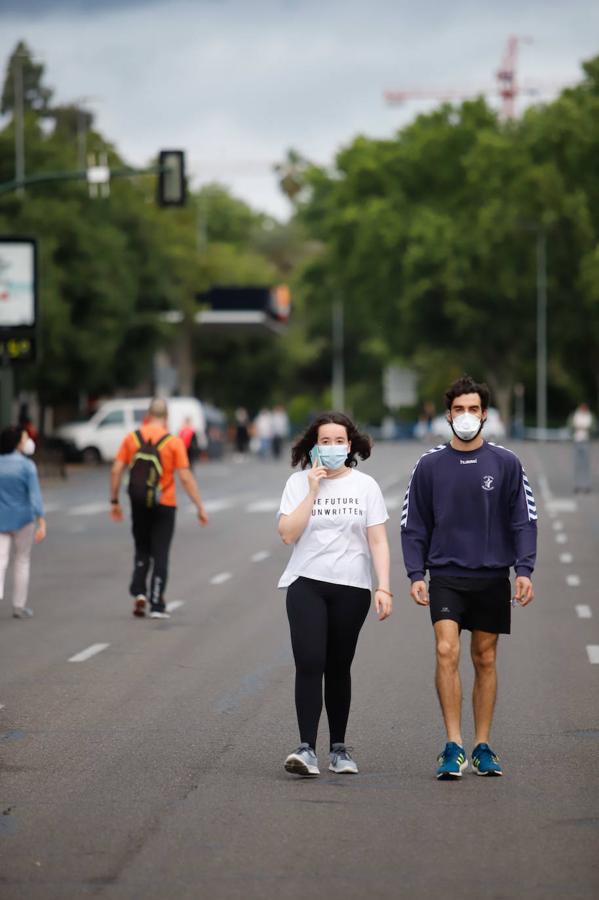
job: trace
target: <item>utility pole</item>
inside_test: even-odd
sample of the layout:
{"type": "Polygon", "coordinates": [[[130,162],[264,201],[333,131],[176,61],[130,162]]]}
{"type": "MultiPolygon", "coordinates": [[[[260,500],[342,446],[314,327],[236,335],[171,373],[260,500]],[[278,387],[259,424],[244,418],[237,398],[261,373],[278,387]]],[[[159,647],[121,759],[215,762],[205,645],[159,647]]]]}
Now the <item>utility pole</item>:
{"type": "Polygon", "coordinates": [[[345,407],[345,380],[344,357],[344,305],[341,297],[336,295],[332,305],[332,334],[333,356],[332,379],[332,405],[335,410],[344,411],[345,407]]]}
{"type": "Polygon", "coordinates": [[[546,234],[542,226],[539,226],[537,231],[536,254],[537,270],[536,274],[537,294],[537,431],[539,439],[546,439],[547,419],[547,271],[546,248],[546,234]]]}
{"type": "Polygon", "coordinates": [[[17,190],[18,196],[24,196],[25,160],[24,129],[24,95],[23,72],[23,56],[17,52],[14,57],[14,101],[13,118],[15,133],[15,179],[18,185],[17,190]]]}

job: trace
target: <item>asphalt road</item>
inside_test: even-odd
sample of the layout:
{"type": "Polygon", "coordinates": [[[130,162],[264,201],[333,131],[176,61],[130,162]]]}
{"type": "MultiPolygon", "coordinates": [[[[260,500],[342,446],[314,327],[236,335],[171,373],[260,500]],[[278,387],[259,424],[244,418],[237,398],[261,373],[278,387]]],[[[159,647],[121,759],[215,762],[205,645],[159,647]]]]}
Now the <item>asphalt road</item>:
{"type": "MultiPolygon", "coordinates": [[[[409,443],[378,447],[365,469],[379,478],[389,504],[396,606],[392,619],[380,624],[371,613],[362,633],[354,666],[354,698],[348,738],[361,769],[357,777],[326,773],[327,732],[324,718],[319,743],[322,777],[300,780],[284,772],[282,760],[297,743],[293,696],[293,672],[282,593],[275,586],[288,552],[276,535],[274,514],[288,469],[286,463],[218,463],[196,470],[212,517],[209,527],[201,530],[186,504],[180,510],[168,594],[174,612],[170,621],[134,620],[126,588],[132,556],[128,527],[108,521],[106,471],[75,471],[65,484],[47,483],[49,537],[34,552],[31,601],[36,617],[26,622],[11,619],[8,593],[0,610],[0,893],[1,900],[68,900],[90,896],[115,900],[341,897],[348,898],[592,898],[599,893],[599,496],[572,497],[570,446],[513,445],[525,461],[540,510],[540,548],[534,605],[514,611],[512,636],[500,641],[500,693],[492,744],[502,757],[506,776],[490,780],[468,774],[458,783],[436,782],[433,770],[444,739],[433,683],[433,643],[428,611],[413,606],[400,559],[399,509],[409,473],[422,448],[409,443]]],[[[472,681],[465,636],[462,668],[466,701],[472,681]]],[[[472,744],[472,723],[467,701],[464,728],[468,753],[472,744]]]]}

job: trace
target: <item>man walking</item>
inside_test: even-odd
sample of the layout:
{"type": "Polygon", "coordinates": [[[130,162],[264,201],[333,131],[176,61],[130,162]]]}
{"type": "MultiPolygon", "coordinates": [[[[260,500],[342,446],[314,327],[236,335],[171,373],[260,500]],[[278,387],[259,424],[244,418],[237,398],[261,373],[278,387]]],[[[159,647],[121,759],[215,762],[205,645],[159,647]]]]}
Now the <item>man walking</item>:
{"type": "Polygon", "coordinates": [[[134,568],[130,588],[134,601],[133,615],[140,617],[146,616],[146,602],[150,599],[150,618],[170,618],[164,603],[164,593],[168,572],[168,558],[175,525],[176,497],[174,473],[178,472],[182,486],[196,507],[199,523],[206,526],[208,518],[195,480],[190,470],[186,449],[180,437],[169,434],[167,427],[167,405],[164,399],[155,399],[151,402],[147,420],[138,431],[129,433],[122,442],[111,471],[111,500],[113,521],[122,521],[124,515],[118,499],[124,467],[129,466],[129,493],[131,501],[132,529],[135,546],[134,568]],[[147,592],[147,581],[151,563],[152,569],[149,596],[147,592]]]}
{"type": "Polygon", "coordinates": [[[535,564],[537,511],[533,494],[519,459],[511,451],[483,440],[482,433],[489,403],[489,389],[465,375],[450,386],[444,398],[453,435],[449,443],[432,448],[420,458],[412,474],[403,505],[401,522],[402,546],[407,573],[412,582],[411,596],[418,605],[429,606],[436,639],[436,686],[447,733],[447,744],[438,758],[437,778],[447,780],[460,777],[468,765],[461,731],[460,630],[471,630],[471,655],[475,673],[473,707],[476,734],[472,762],[478,775],[503,775],[501,764],[489,744],[497,688],[496,657],[499,634],[510,634],[511,602],[525,606],[534,598],[531,576],[535,564]],[[514,598],[512,602],[509,571],[513,565],[516,574],[514,598]],[[428,589],[424,578],[427,569],[430,577],[428,589]]]}

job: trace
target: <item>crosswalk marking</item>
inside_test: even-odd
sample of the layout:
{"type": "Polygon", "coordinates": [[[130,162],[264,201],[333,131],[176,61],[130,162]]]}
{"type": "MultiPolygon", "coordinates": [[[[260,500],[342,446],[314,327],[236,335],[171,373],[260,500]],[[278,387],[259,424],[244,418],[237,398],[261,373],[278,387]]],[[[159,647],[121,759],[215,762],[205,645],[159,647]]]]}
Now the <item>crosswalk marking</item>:
{"type": "Polygon", "coordinates": [[[583,604],[579,604],[575,606],[577,617],[582,618],[588,619],[592,618],[592,612],[590,606],[583,604]]]}
{"type": "Polygon", "coordinates": [[[109,647],[111,645],[107,643],[98,643],[90,646],[78,653],[68,659],[69,662],[82,662],[87,660],[109,647]]]}
{"type": "Polygon", "coordinates": [[[569,564],[573,562],[573,556],[570,552],[565,552],[560,554],[560,562],[561,562],[565,564],[569,564]]]}
{"type": "Polygon", "coordinates": [[[178,609],[183,606],[185,602],[176,600],[167,603],[166,608],[167,612],[172,612],[178,609]]]}
{"type": "Polygon", "coordinates": [[[599,664],[599,645],[587,645],[586,649],[590,664],[599,664]]]}
{"type": "Polygon", "coordinates": [[[575,574],[570,574],[566,576],[566,582],[569,586],[573,587],[577,587],[581,585],[581,580],[579,576],[575,574]]]}
{"type": "Polygon", "coordinates": [[[253,562],[260,562],[270,557],[270,553],[267,551],[258,551],[252,555],[251,560],[253,562]]]}
{"type": "Polygon", "coordinates": [[[109,504],[105,501],[102,502],[92,502],[78,505],[67,510],[67,514],[70,516],[77,516],[94,515],[103,512],[109,512],[109,504]]]}
{"type": "Polygon", "coordinates": [[[245,507],[246,511],[251,513],[260,512],[273,512],[278,510],[280,503],[280,498],[273,498],[271,499],[264,499],[250,503],[245,507]]]}
{"type": "Polygon", "coordinates": [[[227,581],[232,577],[232,573],[228,572],[222,572],[217,574],[210,579],[210,583],[214,585],[219,585],[227,581]]]}
{"type": "Polygon", "coordinates": [[[567,543],[568,539],[566,534],[564,532],[560,532],[555,535],[555,539],[557,543],[564,544],[562,543],[567,543]]]}

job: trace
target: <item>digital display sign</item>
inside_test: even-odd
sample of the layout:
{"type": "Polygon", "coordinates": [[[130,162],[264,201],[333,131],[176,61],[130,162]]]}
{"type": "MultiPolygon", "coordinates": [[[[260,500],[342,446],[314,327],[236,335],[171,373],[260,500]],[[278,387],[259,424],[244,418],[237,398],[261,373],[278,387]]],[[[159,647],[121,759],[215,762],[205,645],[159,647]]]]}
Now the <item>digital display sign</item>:
{"type": "Polygon", "coordinates": [[[0,359],[10,363],[31,362],[36,359],[37,293],[37,247],[35,239],[22,237],[0,237],[0,359]]]}

